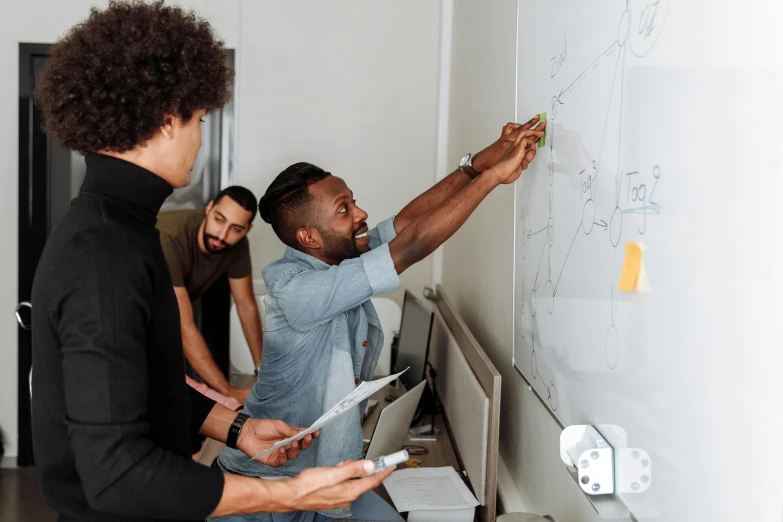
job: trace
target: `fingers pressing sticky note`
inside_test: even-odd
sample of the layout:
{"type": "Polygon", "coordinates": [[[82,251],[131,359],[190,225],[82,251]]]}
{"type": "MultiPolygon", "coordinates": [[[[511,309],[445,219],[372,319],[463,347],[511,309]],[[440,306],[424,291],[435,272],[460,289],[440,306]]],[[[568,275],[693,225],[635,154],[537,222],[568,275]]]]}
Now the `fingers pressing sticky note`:
{"type": "Polygon", "coordinates": [[[627,292],[631,292],[636,290],[640,272],[642,268],[642,247],[637,243],[627,242],[625,260],[622,268],[619,285],[619,290],[627,292]]]}
{"type": "MultiPolygon", "coordinates": [[[[539,139],[538,146],[541,147],[545,147],[546,145],[547,130],[545,127],[544,132],[544,136],[539,139]]],[[[542,112],[544,113],[539,114],[539,123],[546,120],[547,116],[547,112],[542,112]]]]}

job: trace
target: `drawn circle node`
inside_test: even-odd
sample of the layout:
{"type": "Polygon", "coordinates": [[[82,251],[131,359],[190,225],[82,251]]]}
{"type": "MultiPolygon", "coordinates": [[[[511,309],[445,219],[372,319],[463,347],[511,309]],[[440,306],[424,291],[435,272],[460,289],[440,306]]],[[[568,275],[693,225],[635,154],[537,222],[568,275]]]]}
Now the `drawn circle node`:
{"type": "Polygon", "coordinates": [[[549,314],[552,314],[554,309],[554,287],[551,279],[546,281],[545,289],[546,293],[545,295],[546,299],[546,304],[549,314]]]}
{"type": "Polygon", "coordinates": [[[536,306],[535,302],[536,298],[536,291],[534,288],[531,292],[530,301],[531,312],[531,316],[534,317],[536,316],[536,306]]]}
{"type": "Polygon", "coordinates": [[[619,335],[616,327],[613,323],[608,329],[605,340],[605,356],[607,364],[610,369],[615,369],[617,365],[619,357],[619,335]]]}
{"type": "Polygon", "coordinates": [[[672,2],[668,0],[656,0],[653,2],[643,2],[638,7],[643,7],[639,12],[635,6],[633,13],[634,19],[631,24],[631,29],[628,40],[626,43],[634,56],[641,58],[647,56],[656,43],[666,22],[669,6],[672,2]]]}
{"type": "Polygon", "coordinates": [[[525,305],[523,304],[521,305],[520,316],[520,323],[521,337],[525,339],[525,333],[527,325],[527,320],[525,310],[525,305]]]}
{"type": "Polygon", "coordinates": [[[620,241],[621,234],[622,230],[622,223],[623,215],[622,210],[617,206],[614,211],[610,220],[610,239],[613,246],[617,247],[620,241]]]}
{"type": "Polygon", "coordinates": [[[538,375],[537,368],[537,359],[535,349],[531,354],[531,366],[533,378],[536,379],[538,375]]]}
{"type": "Polygon", "coordinates": [[[549,396],[550,401],[550,405],[553,411],[557,410],[559,402],[558,401],[558,396],[557,389],[554,382],[550,381],[549,396]]]}
{"type": "Polygon", "coordinates": [[[618,32],[618,44],[621,48],[625,44],[628,38],[630,33],[631,23],[631,11],[626,9],[621,17],[618,32]]]}
{"type": "Polygon", "coordinates": [[[585,234],[590,234],[593,228],[595,220],[595,204],[593,199],[588,199],[585,203],[583,209],[582,224],[582,228],[585,234]]]}
{"type": "Polygon", "coordinates": [[[548,232],[547,230],[548,242],[549,246],[552,246],[554,237],[554,232],[553,219],[554,218],[550,217],[548,223],[548,232]]]}

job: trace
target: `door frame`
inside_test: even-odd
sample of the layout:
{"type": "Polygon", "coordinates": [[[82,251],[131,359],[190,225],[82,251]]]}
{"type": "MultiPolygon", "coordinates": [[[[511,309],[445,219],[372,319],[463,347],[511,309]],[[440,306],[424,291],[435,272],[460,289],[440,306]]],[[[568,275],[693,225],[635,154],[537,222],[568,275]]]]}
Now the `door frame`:
{"type": "MultiPolygon", "coordinates": [[[[48,168],[50,151],[48,138],[40,129],[40,111],[35,105],[33,99],[34,77],[34,59],[47,56],[52,45],[36,43],[19,43],[19,213],[18,236],[18,302],[29,301],[33,277],[37,266],[37,262],[46,240],[48,230],[48,168]]],[[[32,362],[31,339],[30,331],[18,328],[18,466],[34,465],[32,438],[29,374],[32,362]]]]}
{"type": "MultiPolygon", "coordinates": [[[[18,303],[30,301],[32,285],[38,262],[49,235],[52,145],[50,138],[41,130],[41,113],[34,103],[33,96],[35,67],[34,60],[41,57],[48,57],[53,44],[41,43],[19,43],[19,159],[18,240],[18,303]]],[[[18,327],[18,390],[17,466],[34,466],[29,377],[32,364],[32,348],[31,331],[18,327]]],[[[210,294],[207,302],[219,319],[208,333],[213,345],[219,349],[216,358],[220,368],[228,375],[228,348],[230,293],[227,285],[217,284],[210,294]]],[[[208,189],[212,198],[224,183],[233,181],[231,164],[234,145],[228,137],[233,135],[232,129],[224,128],[227,124],[233,124],[235,107],[233,97],[225,109],[232,114],[223,116],[219,125],[222,131],[216,134],[216,146],[220,153],[221,163],[215,166],[221,174],[210,180],[212,184],[208,189]]],[[[227,64],[234,67],[235,61],[235,49],[226,49],[227,64]]],[[[30,310],[22,309],[16,313],[24,315],[30,310]]]]}

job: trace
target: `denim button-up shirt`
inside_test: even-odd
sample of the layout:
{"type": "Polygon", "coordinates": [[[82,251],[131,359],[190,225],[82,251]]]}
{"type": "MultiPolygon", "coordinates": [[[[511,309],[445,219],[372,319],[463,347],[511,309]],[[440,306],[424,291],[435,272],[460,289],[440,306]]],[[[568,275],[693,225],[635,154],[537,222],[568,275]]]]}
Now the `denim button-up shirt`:
{"type": "MultiPolygon", "coordinates": [[[[400,288],[400,281],[387,245],[396,235],[392,217],[368,232],[371,251],[333,266],[289,247],[283,258],[265,267],[263,273],[268,293],[265,299],[264,336],[263,355],[258,378],[244,406],[244,412],[254,418],[280,419],[293,426],[307,427],[354,389],[357,381],[371,381],[383,343],[381,326],[370,297],[400,288]]],[[[320,436],[307,451],[300,452],[298,458],[275,469],[252,460],[242,452],[226,448],[219,458],[219,464],[228,471],[252,476],[271,477],[293,476],[310,467],[334,465],[344,460],[362,458],[362,433],[360,414],[364,402],[322,429],[320,436]]],[[[347,510],[334,510],[324,514],[334,517],[344,516],[347,510]]]]}

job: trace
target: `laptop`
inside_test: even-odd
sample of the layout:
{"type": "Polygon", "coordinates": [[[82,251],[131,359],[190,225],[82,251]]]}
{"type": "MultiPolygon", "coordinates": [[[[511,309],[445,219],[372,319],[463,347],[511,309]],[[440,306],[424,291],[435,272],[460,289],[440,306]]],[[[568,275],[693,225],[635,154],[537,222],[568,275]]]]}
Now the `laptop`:
{"type": "Polygon", "coordinates": [[[427,381],[424,380],[405,394],[384,408],[381,412],[369,443],[365,441],[362,458],[371,460],[400,450],[404,444],[408,434],[408,430],[413,419],[427,381]]]}

